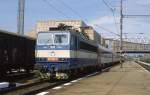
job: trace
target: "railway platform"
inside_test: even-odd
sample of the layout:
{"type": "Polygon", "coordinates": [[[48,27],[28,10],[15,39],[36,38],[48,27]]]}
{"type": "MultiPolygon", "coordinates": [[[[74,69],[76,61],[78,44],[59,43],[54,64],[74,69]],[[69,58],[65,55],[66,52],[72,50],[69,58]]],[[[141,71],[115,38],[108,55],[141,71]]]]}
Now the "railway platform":
{"type": "Polygon", "coordinates": [[[42,93],[45,93],[47,95],[150,95],[150,72],[145,69],[138,64],[132,61],[130,63],[130,61],[124,63],[122,68],[120,68],[120,65],[115,66],[110,69],[109,70],[102,73],[99,73],[93,76],[83,78],[75,83],[71,82],[58,87],[55,87],[55,89],[51,89],[44,92],[39,93],[38,95],[42,95],[42,93]]]}

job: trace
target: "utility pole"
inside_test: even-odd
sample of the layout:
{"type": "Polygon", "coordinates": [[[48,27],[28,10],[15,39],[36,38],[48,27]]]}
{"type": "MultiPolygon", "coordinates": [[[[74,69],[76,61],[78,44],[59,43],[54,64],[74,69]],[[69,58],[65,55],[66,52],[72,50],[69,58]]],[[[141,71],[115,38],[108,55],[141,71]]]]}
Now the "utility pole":
{"type": "Polygon", "coordinates": [[[17,33],[20,35],[24,35],[24,14],[25,4],[25,0],[18,0],[18,10],[17,23],[17,33]]]}
{"type": "Polygon", "coordinates": [[[123,43],[122,39],[123,41],[122,36],[123,32],[122,34],[123,30],[123,4],[122,6],[123,1],[121,0],[120,1],[120,59],[121,69],[123,64],[122,62],[122,58],[123,44],[123,43]]]}

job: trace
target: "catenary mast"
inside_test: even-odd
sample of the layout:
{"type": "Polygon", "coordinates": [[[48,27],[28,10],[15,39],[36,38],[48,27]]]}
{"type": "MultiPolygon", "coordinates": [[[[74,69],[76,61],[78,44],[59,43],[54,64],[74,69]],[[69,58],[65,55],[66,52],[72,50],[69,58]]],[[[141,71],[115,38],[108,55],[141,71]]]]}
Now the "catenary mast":
{"type": "Polygon", "coordinates": [[[24,14],[25,4],[25,0],[18,0],[18,11],[17,24],[17,33],[20,35],[24,35],[24,14]]]}

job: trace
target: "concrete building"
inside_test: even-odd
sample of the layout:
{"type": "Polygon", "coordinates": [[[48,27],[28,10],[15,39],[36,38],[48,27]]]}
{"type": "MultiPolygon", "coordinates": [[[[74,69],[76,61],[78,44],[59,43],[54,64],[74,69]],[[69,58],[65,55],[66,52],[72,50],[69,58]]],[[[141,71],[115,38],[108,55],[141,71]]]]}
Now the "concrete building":
{"type": "Polygon", "coordinates": [[[49,28],[52,27],[56,27],[60,24],[64,24],[70,26],[74,26],[72,27],[80,31],[82,30],[80,30],[81,28],[79,27],[87,27],[87,25],[81,20],[49,20],[47,21],[41,21],[37,22],[36,27],[36,32],[43,31],[49,31],[49,28]]]}
{"type": "Polygon", "coordinates": [[[94,27],[89,26],[88,27],[84,27],[82,31],[86,33],[89,37],[90,39],[96,41],[97,43],[101,44],[101,35],[92,28],[94,27]]]}
{"type": "Polygon", "coordinates": [[[37,35],[36,34],[41,31],[49,31],[49,28],[52,27],[57,27],[60,23],[63,24],[70,26],[74,26],[72,27],[80,31],[81,31],[81,27],[87,27],[87,25],[81,20],[50,20],[46,21],[38,21],[35,27],[30,31],[25,34],[28,35],[28,36],[36,38],[37,35]]]}
{"type": "Polygon", "coordinates": [[[50,20],[46,21],[38,21],[35,28],[31,31],[27,33],[28,36],[36,38],[37,35],[35,35],[39,32],[44,31],[49,31],[49,28],[52,27],[56,27],[60,24],[64,24],[69,26],[73,26],[72,27],[80,32],[83,32],[87,34],[91,40],[93,40],[97,42],[97,43],[101,43],[101,37],[92,27],[87,25],[81,20],[50,20]]]}
{"type": "Polygon", "coordinates": [[[25,32],[25,36],[26,35],[30,37],[35,38],[37,37],[36,29],[35,28],[30,31],[28,32],[25,32]]]}

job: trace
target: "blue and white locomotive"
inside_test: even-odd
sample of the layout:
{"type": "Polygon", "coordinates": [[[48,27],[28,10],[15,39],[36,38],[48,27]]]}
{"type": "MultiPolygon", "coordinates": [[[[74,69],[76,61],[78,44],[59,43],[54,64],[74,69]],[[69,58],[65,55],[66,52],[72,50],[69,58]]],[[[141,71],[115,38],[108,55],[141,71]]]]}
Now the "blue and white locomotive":
{"type": "Polygon", "coordinates": [[[101,62],[105,60],[108,61],[108,57],[106,60],[106,55],[110,57],[109,63],[112,63],[113,59],[113,53],[111,52],[108,53],[101,48],[98,44],[91,40],[90,40],[84,36],[81,32],[76,32],[75,30],[69,29],[59,28],[57,29],[50,29],[50,31],[46,31],[38,32],[37,42],[36,49],[36,63],[42,65],[42,68],[47,70],[52,78],[63,79],[67,78],[71,75],[73,74],[77,74],[81,73],[85,70],[92,70],[92,69],[96,70],[101,69],[105,62],[101,62]],[[107,54],[104,55],[103,53],[107,53],[107,54]],[[105,56],[104,57],[103,59],[101,56],[105,56]]]}

